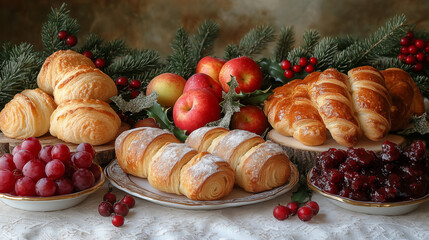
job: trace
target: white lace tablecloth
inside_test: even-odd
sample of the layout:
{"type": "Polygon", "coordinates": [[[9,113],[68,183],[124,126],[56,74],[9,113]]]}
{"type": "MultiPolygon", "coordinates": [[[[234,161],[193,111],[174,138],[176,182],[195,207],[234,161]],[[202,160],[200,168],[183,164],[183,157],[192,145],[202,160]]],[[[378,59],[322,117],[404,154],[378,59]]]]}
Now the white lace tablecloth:
{"type": "MultiPolygon", "coordinates": [[[[136,199],[136,205],[125,219],[125,225],[117,229],[111,223],[111,217],[103,217],[98,214],[97,208],[108,188],[106,184],[79,205],[65,210],[50,212],[32,212],[15,209],[0,201],[0,239],[107,239],[227,239],[374,239],[429,239],[429,202],[423,204],[416,210],[406,215],[398,216],[377,216],[351,212],[338,207],[329,202],[320,195],[316,194],[312,198],[320,204],[320,213],[309,222],[301,222],[296,215],[284,221],[277,221],[272,214],[273,208],[279,203],[284,204],[290,200],[292,194],[288,193],[272,200],[252,205],[216,210],[185,210],[161,206],[141,199],[136,199]]],[[[114,193],[121,198],[125,193],[115,188],[114,193]]]]}

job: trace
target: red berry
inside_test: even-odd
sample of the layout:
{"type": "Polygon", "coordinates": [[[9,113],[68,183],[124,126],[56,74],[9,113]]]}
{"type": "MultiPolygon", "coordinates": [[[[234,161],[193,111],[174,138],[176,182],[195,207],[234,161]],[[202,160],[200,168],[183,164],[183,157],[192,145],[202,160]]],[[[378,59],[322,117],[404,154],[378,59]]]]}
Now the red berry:
{"type": "Polygon", "coordinates": [[[285,70],[284,74],[287,79],[293,78],[294,74],[295,73],[291,70],[285,70]]]}
{"type": "Polygon", "coordinates": [[[294,65],[292,69],[294,72],[298,73],[302,71],[302,67],[299,65],[294,65]]]}
{"type": "Polygon", "coordinates": [[[102,58],[97,58],[94,63],[97,68],[101,68],[105,67],[106,63],[104,59],[102,58]]]}
{"type": "Polygon", "coordinates": [[[299,64],[301,67],[305,67],[307,65],[308,61],[306,57],[301,57],[299,60],[299,64]]]}
{"type": "Polygon", "coordinates": [[[425,59],[426,55],[422,52],[420,52],[415,55],[415,56],[418,62],[422,62],[426,60],[425,59]]]}
{"type": "Polygon", "coordinates": [[[308,201],[310,202],[307,202],[304,206],[310,207],[313,211],[313,216],[317,215],[319,211],[319,204],[318,206],[317,202],[313,201],[308,201]]]}
{"type": "Polygon", "coordinates": [[[125,195],[127,196],[124,196],[123,200],[122,198],[121,201],[122,203],[127,205],[130,209],[131,208],[135,206],[135,201],[133,197],[129,195],[125,195]]]}
{"type": "Polygon", "coordinates": [[[75,46],[77,43],[77,37],[72,35],[71,36],[67,36],[66,40],[66,44],[70,46],[71,47],[75,46]]]}
{"type": "Polygon", "coordinates": [[[6,153],[1,157],[0,158],[0,170],[4,169],[12,171],[15,170],[16,167],[13,161],[13,155],[8,153],[6,153]]]}
{"type": "Polygon", "coordinates": [[[73,173],[72,180],[74,188],[76,191],[80,191],[93,187],[95,183],[95,179],[94,176],[90,170],[84,169],[83,170],[82,168],[77,170],[73,173]]]}
{"type": "Polygon", "coordinates": [[[422,39],[417,39],[415,42],[415,46],[420,49],[424,49],[426,46],[426,42],[422,39]]]}
{"type": "Polygon", "coordinates": [[[25,164],[31,160],[35,159],[35,157],[31,152],[24,150],[22,150],[13,155],[13,161],[15,165],[18,170],[22,171],[23,168],[25,164]]]}
{"type": "Polygon", "coordinates": [[[414,45],[410,45],[408,48],[409,55],[410,54],[416,54],[418,52],[418,48],[414,45]]]}
{"type": "Polygon", "coordinates": [[[416,63],[416,58],[412,55],[408,55],[405,59],[405,63],[409,65],[412,65],[416,63]]]}
{"type": "Polygon", "coordinates": [[[103,197],[103,201],[105,201],[109,202],[113,205],[116,201],[116,195],[111,192],[107,192],[103,197]]]}
{"type": "Polygon", "coordinates": [[[47,163],[52,160],[52,156],[51,152],[53,148],[53,146],[51,145],[47,145],[43,147],[39,153],[38,157],[40,158],[38,159],[45,161],[43,162],[47,163]]]}
{"type": "Polygon", "coordinates": [[[91,166],[93,159],[91,153],[83,151],[79,152],[77,152],[73,155],[72,160],[72,162],[76,168],[88,168],[91,166]]]}
{"type": "Polygon", "coordinates": [[[33,137],[32,137],[25,139],[21,144],[21,150],[26,150],[32,153],[33,153],[34,156],[38,156],[39,153],[42,148],[42,147],[38,139],[33,137]]]}
{"type": "Polygon", "coordinates": [[[58,38],[61,40],[65,40],[67,38],[68,34],[66,31],[63,30],[58,33],[58,38]]]}
{"type": "Polygon", "coordinates": [[[76,152],[87,152],[91,154],[92,158],[96,157],[95,156],[95,150],[91,144],[87,143],[82,143],[78,145],[76,149],[76,152]]]}
{"type": "Polygon", "coordinates": [[[88,50],[85,50],[82,54],[86,57],[91,59],[93,56],[92,52],[88,50]]]}
{"type": "Polygon", "coordinates": [[[0,193],[9,193],[14,190],[15,184],[15,178],[13,173],[12,172],[12,171],[5,169],[0,169],[0,193]]]}
{"type": "Polygon", "coordinates": [[[291,215],[294,216],[296,214],[299,207],[299,205],[295,202],[291,202],[287,204],[286,207],[287,208],[288,208],[291,215]]]}
{"type": "Polygon", "coordinates": [[[413,39],[414,37],[414,33],[411,31],[409,31],[406,36],[410,39],[413,39]]]}
{"type": "Polygon", "coordinates": [[[413,71],[416,72],[420,72],[422,71],[424,67],[423,63],[419,62],[415,64],[413,68],[413,71]]]}
{"type": "Polygon", "coordinates": [[[409,53],[408,48],[407,46],[403,46],[405,47],[401,47],[400,52],[400,53],[404,54],[408,54],[409,53]]]}
{"type": "Polygon", "coordinates": [[[38,180],[35,186],[35,190],[37,195],[43,197],[47,197],[55,195],[56,190],[57,186],[55,182],[51,179],[49,178],[42,178],[38,180]]]}
{"type": "Polygon", "coordinates": [[[100,203],[98,207],[98,211],[101,216],[105,216],[106,217],[110,216],[113,212],[113,207],[111,203],[106,201],[104,201],[100,203]]]}
{"type": "Polygon", "coordinates": [[[118,202],[113,205],[113,209],[115,214],[120,215],[125,217],[129,212],[129,209],[128,205],[125,204],[121,202],[118,202]]]}
{"type": "Polygon", "coordinates": [[[124,217],[120,215],[117,215],[113,216],[112,221],[112,223],[115,227],[119,227],[123,225],[124,223],[124,217]]]}
{"type": "Polygon", "coordinates": [[[133,88],[139,88],[141,86],[141,82],[139,80],[135,79],[136,80],[132,80],[130,83],[130,86],[133,88]]]}
{"type": "Polygon", "coordinates": [[[300,220],[305,221],[310,221],[313,216],[313,211],[310,207],[306,206],[302,206],[304,207],[299,208],[297,213],[300,220]]]}
{"type": "Polygon", "coordinates": [[[35,196],[36,194],[35,188],[35,184],[34,180],[29,177],[23,177],[19,179],[18,179],[15,184],[15,191],[18,196],[35,196]]]}
{"type": "Polygon", "coordinates": [[[319,62],[318,61],[317,58],[313,57],[312,56],[309,60],[310,64],[315,65],[319,62]]]}
{"type": "Polygon", "coordinates": [[[133,99],[137,97],[140,93],[139,91],[133,90],[131,92],[131,98],[133,99]]]}
{"type": "Polygon", "coordinates": [[[410,38],[406,37],[404,37],[400,39],[400,45],[403,46],[408,46],[409,45],[411,41],[410,42],[410,38]]]}
{"type": "Polygon", "coordinates": [[[54,146],[51,151],[51,155],[52,159],[58,159],[64,163],[69,163],[71,159],[70,150],[67,145],[63,144],[58,144],[54,146]]]}
{"type": "Polygon", "coordinates": [[[289,215],[289,209],[282,205],[279,205],[275,207],[273,211],[273,215],[276,219],[281,220],[287,219],[289,215]]]}
{"type": "Polygon", "coordinates": [[[429,44],[428,44],[425,49],[424,51],[427,53],[429,53],[429,44]]]}
{"type": "Polygon", "coordinates": [[[115,85],[122,86],[126,86],[128,83],[128,79],[125,77],[118,77],[115,82],[117,84],[115,85]]]}
{"type": "Polygon", "coordinates": [[[46,176],[52,179],[56,179],[60,178],[64,175],[65,171],[65,166],[63,162],[57,159],[55,159],[53,160],[48,162],[45,167],[45,172],[46,176]]]}
{"type": "Polygon", "coordinates": [[[308,73],[310,73],[314,71],[314,66],[310,64],[305,67],[305,71],[308,73]]]}
{"type": "Polygon", "coordinates": [[[406,55],[404,54],[399,54],[397,58],[398,58],[399,61],[404,61],[406,57],[406,55]]]}
{"type": "Polygon", "coordinates": [[[290,69],[292,65],[290,61],[286,60],[284,60],[281,62],[281,66],[283,70],[288,70],[290,69]]]}

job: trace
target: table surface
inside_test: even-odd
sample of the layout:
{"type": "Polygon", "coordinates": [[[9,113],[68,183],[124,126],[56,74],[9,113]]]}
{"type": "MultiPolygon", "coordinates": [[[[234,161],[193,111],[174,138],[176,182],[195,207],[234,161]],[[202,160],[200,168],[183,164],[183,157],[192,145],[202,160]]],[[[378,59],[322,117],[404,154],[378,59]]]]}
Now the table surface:
{"type": "MultiPolygon", "coordinates": [[[[429,239],[429,202],[424,203],[416,210],[408,214],[399,216],[378,216],[352,212],[338,207],[327,200],[319,194],[314,194],[312,198],[320,204],[320,213],[308,222],[301,222],[296,215],[282,221],[276,220],[271,213],[277,204],[284,204],[290,201],[291,193],[287,193],[272,200],[252,205],[216,210],[188,210],[166,207],[140,199],[136,199],[136,205],[125,219],[125,223],[122,227],[116,228],[111,223],[111,217],[103,217],[98,214],[97,207],[103,196],[108,190],[108,183],[77,206],[65,210],[49,212],[33,212],[16,209],[0,202],[0,239],[169,239],[294,239],[429,239]]],[[[118,198],[122,197],[125,193],[117,189],[113,189],[118,198]]]]}

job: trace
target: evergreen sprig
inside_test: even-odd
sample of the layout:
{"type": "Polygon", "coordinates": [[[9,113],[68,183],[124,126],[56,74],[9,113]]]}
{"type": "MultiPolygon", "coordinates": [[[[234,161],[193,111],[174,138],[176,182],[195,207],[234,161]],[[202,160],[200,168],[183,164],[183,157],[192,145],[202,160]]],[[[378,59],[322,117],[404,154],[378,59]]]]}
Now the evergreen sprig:
{"type": "Polygon", "coordinates": [[[313,56],[317,59],[318,59],[318,64],[316,65],[317,69],[325,69],[330,67],[333,65],[334,57],[337,52],[338,48],[338,43],[334,40],[336,39],[330,37],[326,37],[321,40],[314,48],[313,56]]]}
{"type": "Polygon", "coordinates": [[[306,57],[310,57],[311,53],[313,52],[315,47],[318,43],[320,39],[321,38],[319,33],[315,30],[310,30],[303,33],[303,45],[302,47],[305,52],[306,50],[306,57]]]}
{"type": "Polygon", "coordinates": [[[212,20],[207,20],[202,23],[199,27],[195,36],[193,36],[193,48],[192,50],[195,63],[195,66],[202,57],[209,55],[213,53],[213,49],[214,41],[217,39],[219,30],[219,25],[215,22],[212,20]]]}
{"type": "Polygon", "coordinates": [[[187,79],[194,73],[194,69],[195,65],[194,59],[192,55],[192,44],[189,35],[182,27],[177,30],[174,40],[171,43],[171,47],[173,51],[168,60],[170,67],[171,65],[172,72],[177,74],[187,79]]]}
{"type": "Polygon", "coordinates": [[[67,9],[67,4],[63,3],[59,9],[52,8],[50,13],[48,14],[48,18],[47,22],[43,23],[42,27],[42,31],[41,35],[44,48],[44,53],[45,57],[49,56],[54,52],[59,50],[70,49],[70,46],[67,45],[65,41],[60,40],[58,37],[58,33],[63,30],[67,31],[68,35],[77,35],[80,27],[75,19],[70,16],[70,10],[67,9]]]}
{"type": "Polygon", "coordinates": [[[289,27],[285,27],[281,28],[279,38],[276,45],[275,54],[275,61],[280,62],[287,58],[288,53],[293,49],[293,45],[295,42],[294,32],[292,26],[287,26],[289,27]]]}

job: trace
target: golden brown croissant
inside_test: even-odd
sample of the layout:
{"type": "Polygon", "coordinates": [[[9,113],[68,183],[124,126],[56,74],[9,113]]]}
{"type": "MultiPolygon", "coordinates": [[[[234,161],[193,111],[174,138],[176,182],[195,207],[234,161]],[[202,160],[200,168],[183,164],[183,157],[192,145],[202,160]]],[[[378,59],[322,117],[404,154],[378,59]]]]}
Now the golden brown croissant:
{"type": "Polygon", "coordinates": [[[53,94],[54,87],[58,76],[61,76],[66,73],[70,70],[80,65],[86,65],[95,68],[94,63],[88,58],[81,54],[71,50],[61,50],[54,53],[46,59],[38,75],[37,79],[37,83],[40,88],[49,94],[53,94]]]}
{"type": "Polygon", "coordinates": [[[309,88],[309,94],[311,97],[312,101],[316,103],[319,113],[322,118],[324,123],[334,139],[338,143],[345,146],[350,147],[358,143],[360,136],[360,127],[354,112],[348,85],[349,83],[346,75],[341,73],[334,69],[331,68],[324,71],[318,76],[317,80],[312,83],[309,88]]]}
{"type": "Polygon", "coordinates": [[[222,134],[227,134],[225,133],[230,132],[226,129],[221,127],[201,127],[201,128],[194,130],[187,138],[185,143],[199,152],[203,152],[207,151],[211,144],[213,140],[222,134]]]}
{"type": "Polygon", "coordinates": [[[392,122],[391,130],[394,131],[399,130],[405,128],[410,121],[412,115],[417,115],[419,116],[425,112],[424,105],[424,101],[422,96],[418,88],[413,80],[409,74],[403,70],[398,68],[389,68],[381,72],[385,78],[386,86],[392,99],[391,118],[391,124],[392,122]]]}
{"type": "Polygon", "coordinates": [[[375,141],[380,140],[387,135],[391,127],[390,109],[391,105],[391,98],[386,88],[384,77],[377,69],[369,66],[365,66],[361,67],[355,68],[348,72],[349,79],[352,92],[352,97],[355,110],[357,113],[361,128],[365,136],[369,139],[375,141]]]}
{"type": "Polygon", "coordinates": [[[117,88],[113,80],[107,75],[100,70],[87,65],[80,65],[66,72],[63,72],[57,76],[53,92],[54,100],[58,105],[68,100],[77,99],[84,99],[88,98],[93,99],[97,99],[108,102],[110,97],[117,95],[117,88]]]}
{"type": "Polygon", "coordinates": [[[50,120],[50,134],[64,141],[78,144],[85,142],[95,145],[101,145],[114,140],[121,124],[121,121],[115,111],[106,103],[100,100],[88,99],[76,99],[67,101],[58,106],[56,110],[52,114],[50,120]]]}
{"type": "Polygon", "coordinates": [[[159,190],[178,194],[182,194],[193,200],[214,200],[219,199],[227,195],[231,192],[234,185],[235,177],[235,173],[225,161],[206,152],[199,153],[186,145],[180,142],[169,131],[153,128],[143,127],[126,131],[120,134],[115,142],[115,149],[118,162],[120,166],[126,173],[140,177],[147,178],[152,187],[159,190]]]}
{"type": "Polygon", "coordinates": [[[236,183],[245,190],[251,192],[259,192],[271,189],[282,185],[287,182],[290,176],[290,172],[289,159],[281,147],[276,144],[269,142],[265,142],[260,136],[250,132],[242,130],[235,130],[219,133],[219,127],[210,127],[201,132],[192,132],[188,138],[193,139],[202,139],[201,143],[192,140],[186,143],[190,144],[194,149],[198,149],[202,146],[210,142],[209,152],[227,161],[235,171],[236,177],[235,176],[236,183]],[[218,136],[213,139],[209,138],[214,134],[218,136]]]}
{"type": "Polygon", "coordinates": [[[27,90],[15,95],[13,99],[8,103],[6,105],[0,113],[0,129],[7,137],[19,139],[24,139],[30,137],[38,137],[43,135],[49,131],[49,120],[51,115],[55,109],[56,105],[52,97],[40,89],[37,89],[31,90],[27,90]]]}

